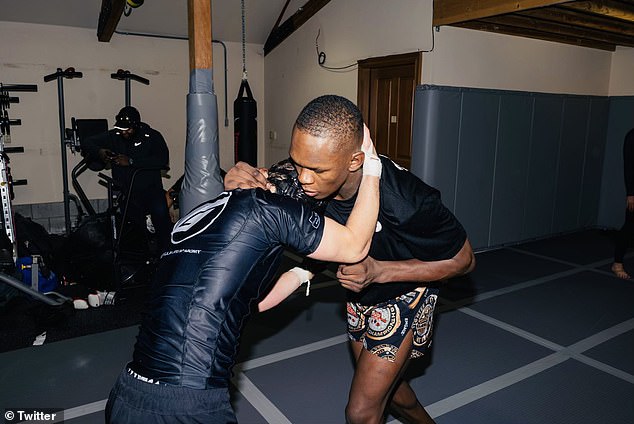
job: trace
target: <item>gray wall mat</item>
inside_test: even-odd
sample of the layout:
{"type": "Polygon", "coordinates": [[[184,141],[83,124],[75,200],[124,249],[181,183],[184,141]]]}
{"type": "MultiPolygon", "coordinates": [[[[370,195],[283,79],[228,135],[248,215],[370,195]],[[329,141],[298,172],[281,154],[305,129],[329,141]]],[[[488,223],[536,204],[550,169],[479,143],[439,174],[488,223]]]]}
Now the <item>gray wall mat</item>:
{"type": "Polygon", "coordinates": [[[489,236],[490,244],[499,245],[522,239],[522,228],[526,200],[523,192],[516,188],[525,186],[528,172],[528,163],[526,159],[530,152],[531,121],[533,105],[530,98],[518,96],[510,96],[500,98],[500,117],[498,137],[498,145],[495,164],[495,171],[494,188],[491,215],[491,222],[498,222],[500,225],[489,225],[490,232],[489,236]]]}
{"type": "Polygon", "coordinates": [[[417,159],[412,162],[412,172],[429,184],[439,189],[443,196],[443,203],[453,211],[456,186],[456,180],[458,149],[460,134],[460,122],[462,103],[462,95],[457,91],[447,92],[442,96],[429,93],[423,101],[418,100],[421,95],[416,94],[414,108],[412,157],[417,159]],[[429,125],[428,122],[439,122],[439,111],[443,111],[443,125],[429,125]],[[429,142],[416,144],[415,140],[443,140],[442,146],[438,143],[429,142]]]}
{"type": "Polygon", "coordinates": [[[499,107],[499,96],[485,92],[469,92],[463,93],[461,129],[457,162],[456,192],[454,202],[454,211],[468,231],[471,242],[476,246],[488,246],[489,224],[491,213],[491,203],[493,192],[493,183],[499,107]]]}
{"type": "Polygon", "coordinates": [[[561,103],[557,98],[546,96],[536,96],[533,107],[533,125],[531,131],[531,145],[525,194],[525,202],[526,206],[523,225],[523,239],[535,238],[550,232],[555,199],[557,163],[561,128],[560,124],[563,114],[561,103]]]}
{"type": "Polygon", "coordinates": [[[557,233],[570,231],[579,228],[577,221],[582,185],[584,153],[585,149],[589,106],[588,98],[563,98],[563,118],[558,160],[557,187],[555,195],[555,206],[554,210],[552,232],[557,233]]]}
{"type": "Polygon", "coordinates": [[[608,125],[602,173],[600,201],[598,220],[598,225],[610,228],[619,228],[623,222],[625,203],[625,189],[623,175],[623,160],[622,153],[624,137],[630,129],[634,128],[634,96],[620,96],[610,98],[609,107],[608,125]]]}
{"type": "MultiPolygon", "coordinates": [[[[608,117],[610,106],[610,99],[596,99],[590,106],[589,124],[587,142],[585,154],[585,167],[582,185],[583,189],[578,221],[580,227],[587,227],[598,224],[598,218],[600,205],[601,183],[601,177],[603,173],[604,157],[607,139],[608,117]]],[[[632,121],[634,126],[634,112],[632,121]]]]}
{"type": "Polygon", "coordinates": [[[536,93],[423,85],[416,88],[412,151],[412,172],[442,192],[444,203],[453,211],[466,228],[473,245],[478,248],[502,245],[597,225],[603,150],[607,125],[608,97],[536,93]]]}

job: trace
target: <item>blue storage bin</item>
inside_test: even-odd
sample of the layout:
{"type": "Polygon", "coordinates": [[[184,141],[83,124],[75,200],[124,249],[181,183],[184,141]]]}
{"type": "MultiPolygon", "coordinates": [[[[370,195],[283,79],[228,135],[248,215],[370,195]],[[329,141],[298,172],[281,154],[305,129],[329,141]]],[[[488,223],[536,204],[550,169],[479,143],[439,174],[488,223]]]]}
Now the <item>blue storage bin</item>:
{"type": "MultiPolygon", "coordinates": [[[[19,257],[16,262],[16,267],[21,273],[23,283],[28,286],[31,286],[32,282],[32,270],[30,266],[32,265],[32,257],[19,257]]],[[[48,278],[43,277],[40,271],[38,274],[38,291],[44,293],[53,291],[57,288],[58,282],[57,278],[54,272],[50,271],[50,274],[48,278]]]]}

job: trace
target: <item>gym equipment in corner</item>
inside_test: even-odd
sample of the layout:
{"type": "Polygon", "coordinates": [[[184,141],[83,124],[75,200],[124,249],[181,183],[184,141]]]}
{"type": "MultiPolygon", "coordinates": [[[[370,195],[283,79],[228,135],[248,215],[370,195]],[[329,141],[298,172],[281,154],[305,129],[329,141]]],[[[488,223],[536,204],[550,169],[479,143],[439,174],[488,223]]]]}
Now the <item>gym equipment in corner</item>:
{"type": "Polygon", "coordinates": [[[83,78],[83,73],[75,71],[74,67],[70,67],[65,70],[58,68],[56,72],[45,76],[43,82],[57,81],[58,97],[59,124],[61,147],[62,169],[63,193],[64,212],[65,222],[65,233],[68,237],[71,231],[70,204],[71,196],[69,192],[68,179],[68,167],[66,147],[70,145],[66,137],[64,99],[64,94],[63,79],[83,78]]]}
{"type": "MultiPolygon", "coordinates": [[[[9,147],[5,145],[11,142],[10,129],[11,125],[21,125],[21,119],[10,119],[8,115],[8,109],[11,103],[19,103],[19,98],[8,95],[10,91],[29,92],[37,92],[37,85],[16,84],[10,85],[0,84],[0,193],[2,204],[0,211],[2,215],[0,237],[0,282],[25,294],[49,307],[61,311],[73,310],[72,300],[53,291],[42,293],[39,285],[41,277],[39,270],[43,264],[39,256],[33,256],[28,267],[31,274],[31,287],[14,277],[18,275],[17,264],[17,237],[12,206],[13,194],[12,187],[17,184],[11,177],[7,152],[24,152],[23,147],[9,147]]],[[[25,179],[22,184],[27,184],[25,179]]]]}

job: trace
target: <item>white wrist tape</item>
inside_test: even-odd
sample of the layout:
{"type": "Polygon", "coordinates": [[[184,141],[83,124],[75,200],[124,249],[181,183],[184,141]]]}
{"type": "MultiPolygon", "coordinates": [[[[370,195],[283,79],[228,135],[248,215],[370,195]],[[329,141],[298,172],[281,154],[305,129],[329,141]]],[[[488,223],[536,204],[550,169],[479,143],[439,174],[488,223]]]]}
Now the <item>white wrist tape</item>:
{"type": "Polygon", "coordinates": [[[375,176],[380,178],[382,171],[382,164],[380,158],[376,154],[372,154],[365,152],[365,156],[363,168],[363,175],[375,176]]]}
{"type": "Polygon", "coordinates": [[[310,272],[307,270],[303,269],[299,267],[294,267],[289,271],[294,273],[298,278],[300,282],[300,285],[305,283],[307,284],[306,295],[307,296],[309,295],[310,289],[310,272]]]}

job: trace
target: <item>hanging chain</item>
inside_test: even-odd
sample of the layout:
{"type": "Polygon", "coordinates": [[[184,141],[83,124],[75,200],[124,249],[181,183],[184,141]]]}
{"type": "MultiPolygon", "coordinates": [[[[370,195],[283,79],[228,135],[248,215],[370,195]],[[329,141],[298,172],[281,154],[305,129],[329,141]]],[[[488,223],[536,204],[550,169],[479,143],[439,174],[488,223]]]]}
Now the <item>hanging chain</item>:
{"type": "Polygon", "coordinates": [[[243,74],[242,79],[245,80],[247,79],[246,62],[246,39],[245,16],[245,0],[241,0],[241,8],[242,30],[242,52],[243,70],[243,74]]]}

